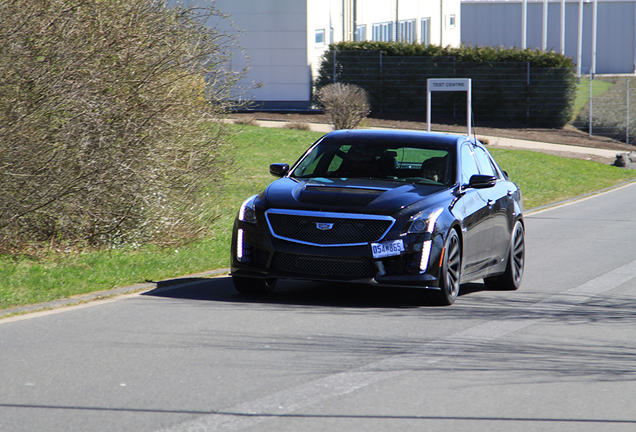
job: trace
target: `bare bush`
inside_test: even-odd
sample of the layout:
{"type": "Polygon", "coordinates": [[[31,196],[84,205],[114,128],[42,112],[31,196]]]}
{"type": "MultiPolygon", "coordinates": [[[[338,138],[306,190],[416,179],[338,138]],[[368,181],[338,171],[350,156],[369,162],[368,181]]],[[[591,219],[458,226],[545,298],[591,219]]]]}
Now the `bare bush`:
{"type": "Polygon", "coordinates": [[[214,8],[168,8],[165,1],[141,0],[5,0],[0,3],[0,244],[18,244],[25,241],[71,241],[97,245],[146,241],[163,242],[196,232],[202,225],[202,199],[215,179],[221,178],[228,162],[224,131],[220,122],[210,122],[226,111],[226,101],[242,74],[222,66],[230,61],[232,39],[227,34],[204,25],[212,15],[221,16],[214,8]]]}
{"type": "Polygon", "coordinates": [[[289,123],[285,123],[282,127],[286,129],[301,130],[307,131],[311,130],[311,128],[309,124],[301,122],[287,122],[289,123]]]}
{"type": "Polygon", "coordinates": [[[350,84],[335,83],[326,85],[319,90],[317,94],[317,100],[322,105],[325,112],[330,119],[335,129],[354,129],[366,118],[370,111],[370,105],[368,95],[364,89],[356,85],[350,84]]]}

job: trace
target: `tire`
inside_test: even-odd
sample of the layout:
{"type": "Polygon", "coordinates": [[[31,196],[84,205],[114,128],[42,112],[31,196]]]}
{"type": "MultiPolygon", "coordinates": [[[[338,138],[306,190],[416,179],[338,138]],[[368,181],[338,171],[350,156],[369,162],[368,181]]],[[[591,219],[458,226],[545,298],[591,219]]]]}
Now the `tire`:
{"type": "Polygon", "coordinates": [[[277,280],[276,278],[270,278],[264,279],[244,277],[236,276],[232,276],[233,285],[239,293],[251,295],[263,295],[270,294],[274,290],[277,280]]]}
{"type": "Polygon", "coordinates": [[[444,254],[440,278],[440,290],[434,292],[436,299],[436,303],[440,305],[452,305],[455,301],[459,293],[461,280],[461,247],[459,237],[455,229],[452,229],[449,234],[444,247],[444,254]]]}
{"type": "Polygon", "coordinates": [[[484,279],[487,288],[495,290],[517,290],[521,285],[524,271],[525,261],[525,233],[523,225],[520,221],[517,221],[512,232],[510,244],[510,250],[506,267],[505,272],[499,276],[489,277],[484,279]]]}

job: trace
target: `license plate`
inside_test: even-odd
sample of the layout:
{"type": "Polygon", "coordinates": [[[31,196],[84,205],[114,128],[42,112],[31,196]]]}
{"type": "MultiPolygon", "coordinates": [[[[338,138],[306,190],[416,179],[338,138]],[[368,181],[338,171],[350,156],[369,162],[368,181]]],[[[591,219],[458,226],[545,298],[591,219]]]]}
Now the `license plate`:
{"type": "Polygon", "coordinates": [[[377,243],[371,243],[372,252],[373,258],[380,258],[399,255],[405,250],[403,240],[396,240],[392,241],[388,241],[377,243]]]}

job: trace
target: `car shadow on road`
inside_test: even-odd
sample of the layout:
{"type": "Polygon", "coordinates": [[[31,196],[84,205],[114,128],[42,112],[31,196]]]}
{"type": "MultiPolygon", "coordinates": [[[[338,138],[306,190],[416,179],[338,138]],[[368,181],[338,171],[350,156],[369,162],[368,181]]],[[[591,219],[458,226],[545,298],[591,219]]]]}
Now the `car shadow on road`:
{"type": "MultiPolygon", "coordinates": [[[[230,276],[209,278],[188,278],[174,279],[158,282],[156,288],[143,294],[149,296],[217,302],[250,303],[314,306],[376,308],[413,308],[431,306],[436,306],[433,297],[433,293],[427,290],[390,287],[380,287],[349,283],[293,281],[283,280],[279,281],[274,291],[268,295],[246,295],[238,293],[233,286],[230,276]]],[[[461,285],[460,297],[486,290],[484,283],[470,283],[461,285]]]]}

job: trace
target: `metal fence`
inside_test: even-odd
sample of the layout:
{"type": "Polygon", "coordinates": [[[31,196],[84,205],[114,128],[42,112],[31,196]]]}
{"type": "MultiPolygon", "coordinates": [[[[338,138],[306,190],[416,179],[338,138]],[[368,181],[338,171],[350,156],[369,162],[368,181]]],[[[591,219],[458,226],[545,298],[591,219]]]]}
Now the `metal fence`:
{"type": "MultiPolygon", "coordinates": [[[[388,114],[408,114],[422,117],[426,115],[427,78],[471,78],[473,89],[472,106],[476,124],[500,122],[540,126],[561,126],[570,120],[572,113],[569,109],[576,87],[576,79],[572,70],[568,69],[531,67],[529,63],[483,63],[461,62],[452,57],[388,56],[379,51],[333,52],[326,58],[317,81],[317,88],[336,81],[356,84],[366,89],[370,96],[373,111],[388,114]]],[[[455,119],[461,125],[466,117],[466,97],[464,93],[435,93],[432,103],[432,116],[434,121],[439,117],[455,119]]]]}
{"type": "Polygon", "coordinates": [[[582,108],[572,123],[575,127],[592,135],[606,137],[632,144],[636,144],[636,76],[593,76],[582,79],[582,88],[589,81],[589,87],[587,96],[589,100],[586,105],[582,108]]]}

